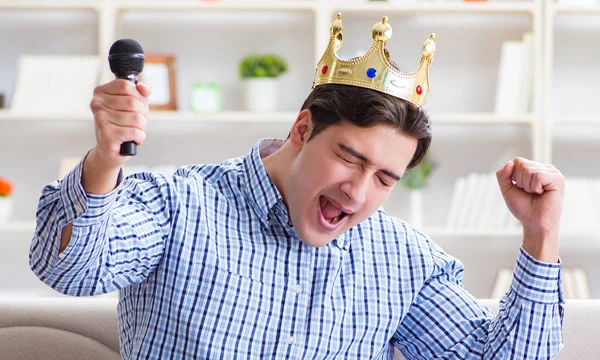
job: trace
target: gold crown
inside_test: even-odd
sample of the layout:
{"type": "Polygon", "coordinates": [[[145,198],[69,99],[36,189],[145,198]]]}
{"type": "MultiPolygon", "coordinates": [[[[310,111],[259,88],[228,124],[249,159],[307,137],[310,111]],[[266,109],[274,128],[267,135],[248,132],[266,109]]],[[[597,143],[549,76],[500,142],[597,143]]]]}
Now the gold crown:
{"type": "Polygon", "coordinates": [[[411,73],[405,73],[398,70],[389,63],[389,53],[385,48],[386,42],[392,37],[392,29],[388,22],[387,16],[383,17],[381,22],[374,25],[372,29],[372,35],[374,42],[371,48],[365,55],[348,60],[339,59],[337,52],[341,47],[343,43],[341,13],[337,13],[337,18],[331,26],[329,44],[317,67],[313,87],[323,84],[343,84],[363,87],[379,91],[410,102],[419,107],[425,104],[430,90],[429,77],[429,67],[435,52],[434,33],[425,41],[422,48],[422,57],[418,69],[411,73]]]}

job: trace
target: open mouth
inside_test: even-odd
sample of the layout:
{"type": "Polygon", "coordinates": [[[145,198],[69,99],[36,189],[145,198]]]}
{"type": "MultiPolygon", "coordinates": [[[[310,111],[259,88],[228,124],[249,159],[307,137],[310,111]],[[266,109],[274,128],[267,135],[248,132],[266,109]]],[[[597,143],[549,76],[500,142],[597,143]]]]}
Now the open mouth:
{"type": "Polygon", "coordinates": [[[320,196],[319,201],[319,218],[321,225],[329,231],[337,229],[342,222],[345,218],[349,217],[349,214],[345,212],[341,209],[332,203],[328,198],[324,196],[320,196]]]}

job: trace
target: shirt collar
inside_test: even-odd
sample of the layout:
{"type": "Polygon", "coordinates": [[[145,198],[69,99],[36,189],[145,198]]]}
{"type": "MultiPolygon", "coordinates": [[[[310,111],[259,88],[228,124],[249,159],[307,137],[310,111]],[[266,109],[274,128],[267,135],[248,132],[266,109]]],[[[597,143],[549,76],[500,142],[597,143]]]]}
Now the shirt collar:
{"type": "Polygon", "coordinates": [[[283,145],[284,140],[280,139],[262,139],[254,145],[250,152],[243,158],[243,163],[246,181],[246,185],[244,190],[248,199],[250,199],[262,222],[266,225],[268,224],[269,214],[273,208],[282,197],[275,185],[270,178],[261,159],[273,153],[283,145]]]}

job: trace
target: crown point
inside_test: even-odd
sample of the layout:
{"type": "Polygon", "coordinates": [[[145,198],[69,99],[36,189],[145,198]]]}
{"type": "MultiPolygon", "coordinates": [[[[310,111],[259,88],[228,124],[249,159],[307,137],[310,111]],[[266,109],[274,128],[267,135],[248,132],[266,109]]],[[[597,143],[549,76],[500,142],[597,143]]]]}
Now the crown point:
{"type": "Polygon", "coordinates": [[[372,29],[372,36],[374,40],[388,41],[392,36],[392,28],[387,21],[387,16],[384,16],[381,22],[375,24],[372,29]]]}
{"type": "Polygon", "coordinates": [[[425,41],[423,45],[422,52],[423,56],[427,57],[431,57],[435,54],[436,48],[434,40],[436,34],[432,33],[429,38],[425,41]]]}
{"type": "Polygon", "coordinates": [[[337,16],[336,21],[335,19],[330,29],[331,31],[331,35],[335,37],[336,37],[342,32],[343,28],[341,17],[341,13],[338,13],[337,16]]]}

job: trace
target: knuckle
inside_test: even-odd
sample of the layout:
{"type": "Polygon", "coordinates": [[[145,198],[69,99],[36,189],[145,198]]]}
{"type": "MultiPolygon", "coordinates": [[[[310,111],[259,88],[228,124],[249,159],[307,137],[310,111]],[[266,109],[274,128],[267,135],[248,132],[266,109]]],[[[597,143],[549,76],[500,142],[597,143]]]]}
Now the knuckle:
{"type": "Polygon", "coordinates": [[[138,130],[138,136],[136,138],[139,145],[143,144],[145,142],[146,136],[145,132],[138,130]]]}
{"type": "Polygon", "coordinates": [[[90,109],[94,112],[95,112],[99,111],[102,107],[102,102],[99,97],[95,96],[94,96],[90,103],[90,109]]]}
{"type": "Polygon", "coordinates": [[[128,127],[130,128],[127,128],[126,133],[127,137],[132,140],[136,138],[137,136],[138,129],[132,127],[128,127]]]}
{"type": "Polygon", "coordinates": [[[137,100],[133,97],[128,97],[126,103],[127,109],[130,111],[134,111],[136,110],[137,100]]]}
{"type": "Polygon", "coordinates": [[[140,114],[138,113],[134,113],[132,116],[132,121],[131,119],[132,126],[136,128],[143,129],[145,121],[144,117],[140,114]]]}
{"type": "Polygon", "coordinates": [[[121,93],[128,93],[129,91],[129,81],[122,79],[117,79],[118,84],[118,88],[121,93]]]}

